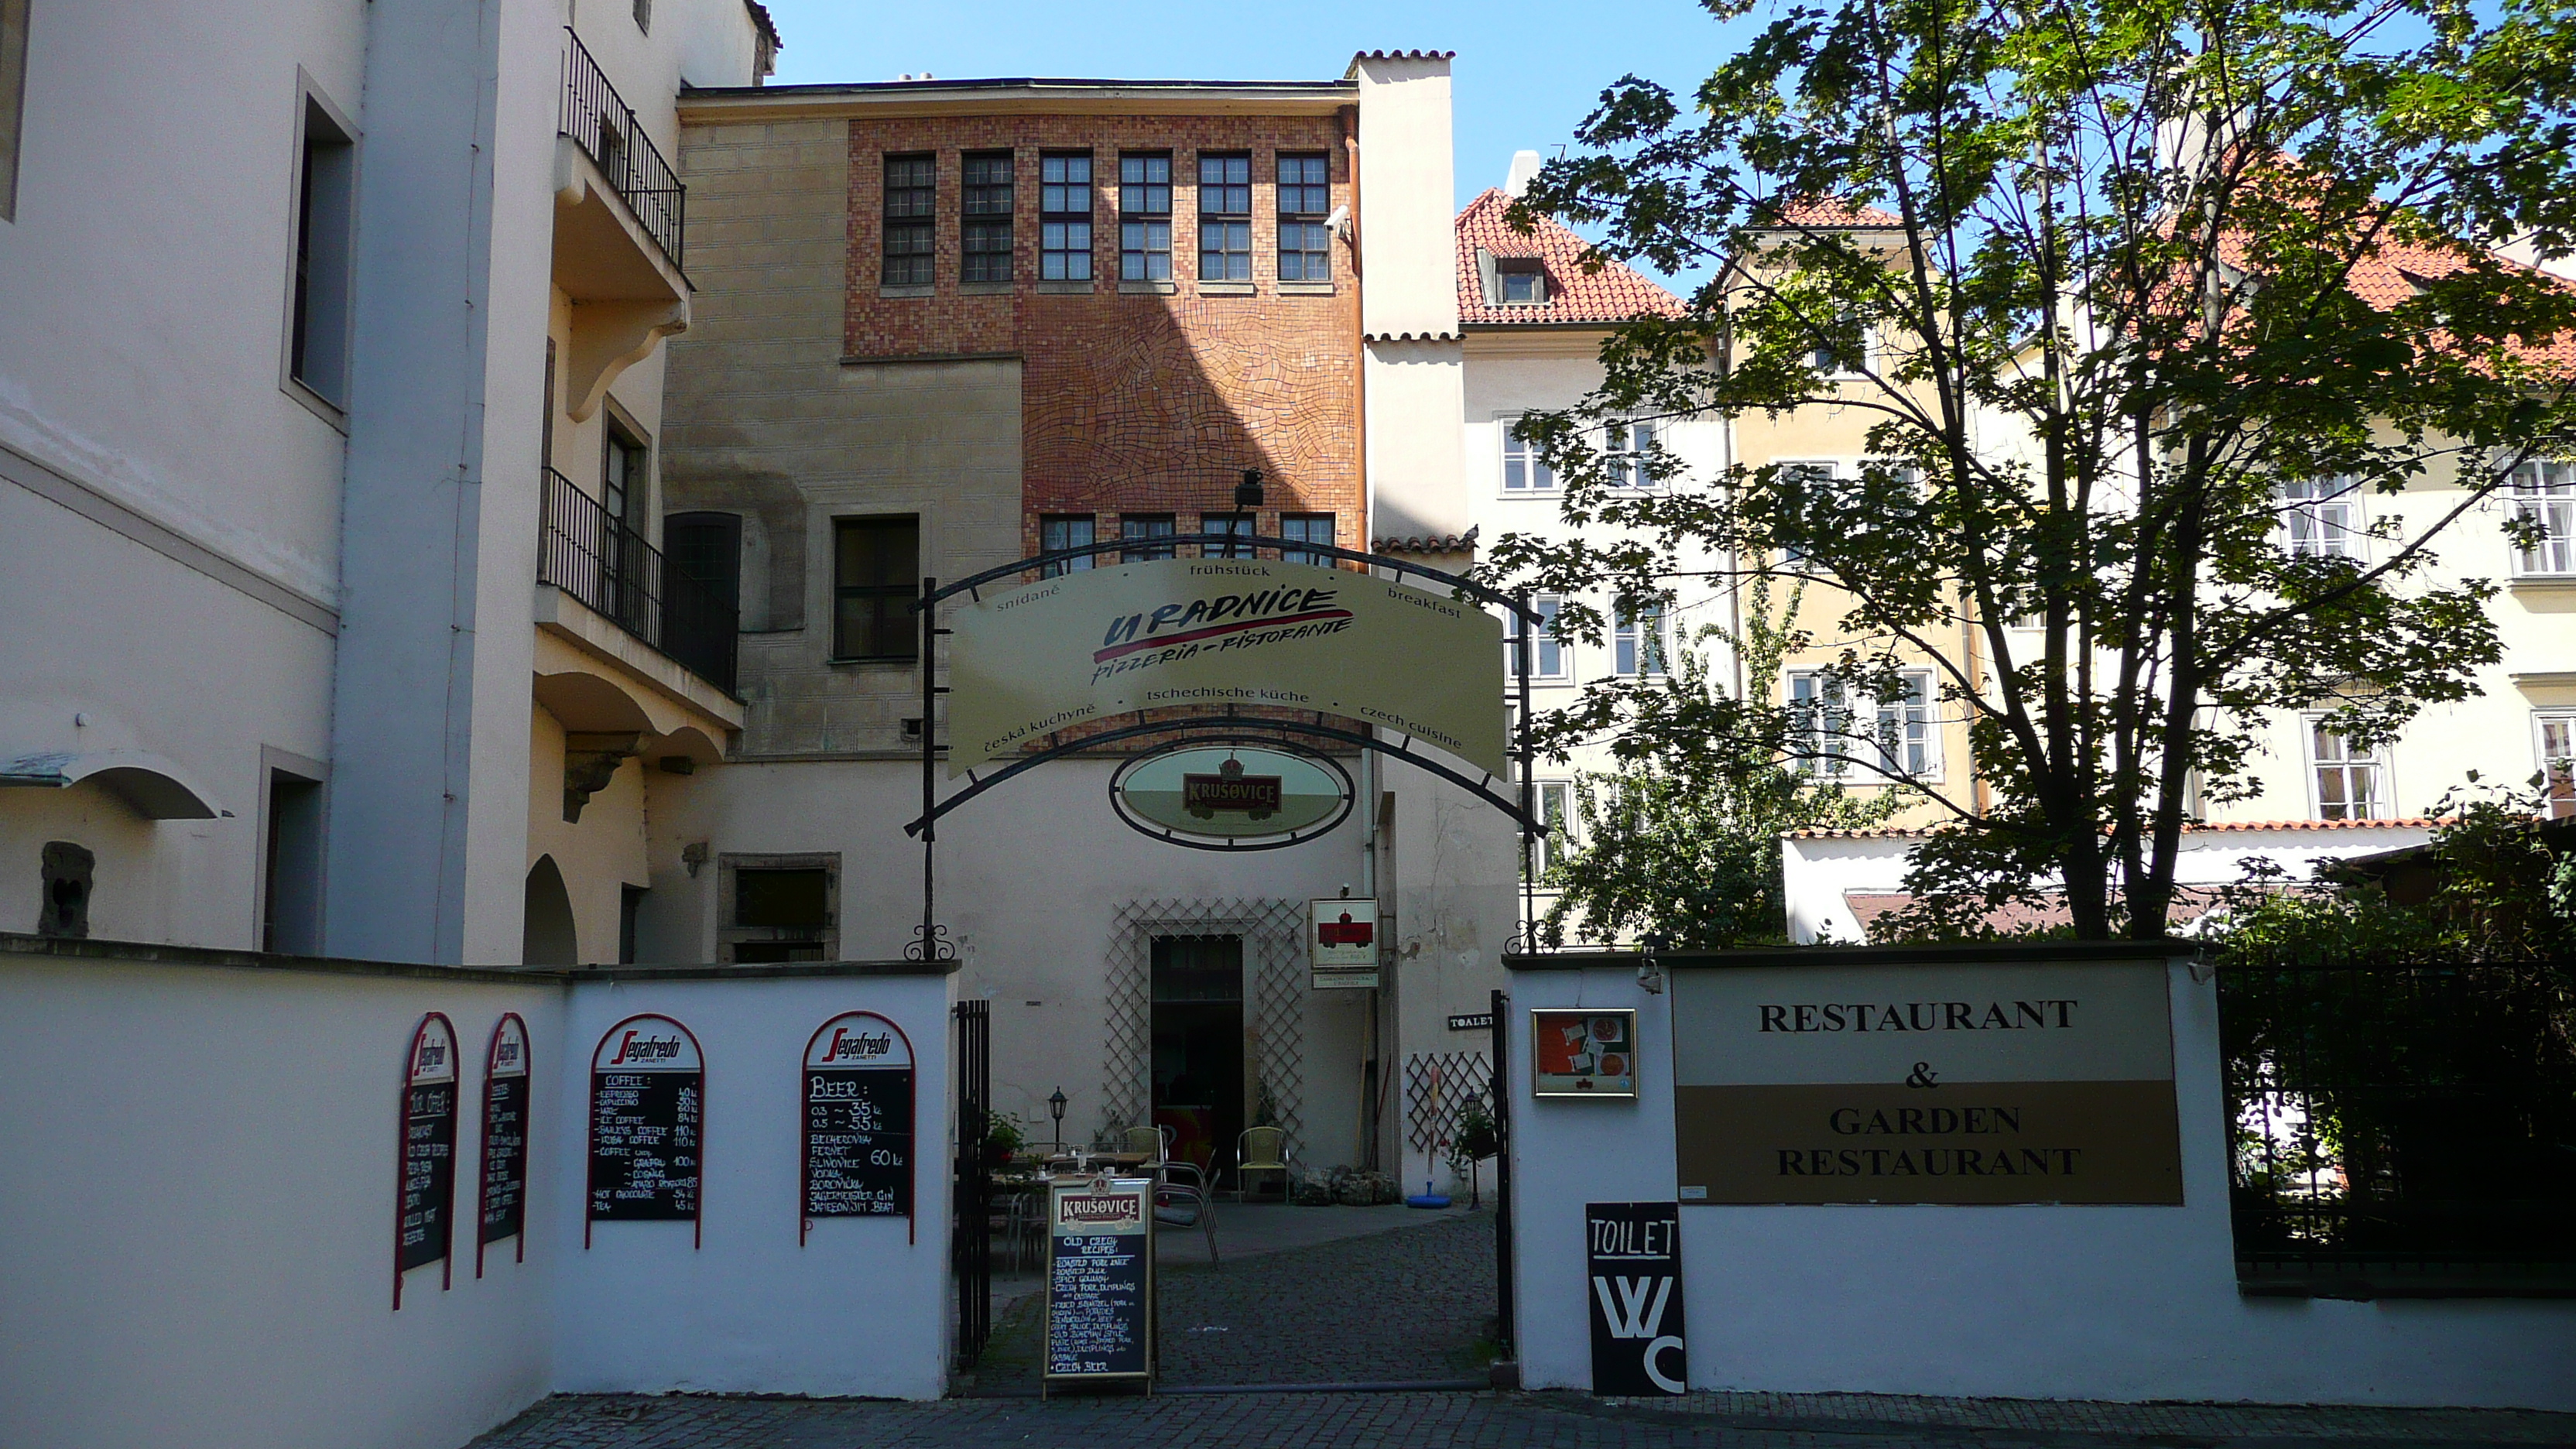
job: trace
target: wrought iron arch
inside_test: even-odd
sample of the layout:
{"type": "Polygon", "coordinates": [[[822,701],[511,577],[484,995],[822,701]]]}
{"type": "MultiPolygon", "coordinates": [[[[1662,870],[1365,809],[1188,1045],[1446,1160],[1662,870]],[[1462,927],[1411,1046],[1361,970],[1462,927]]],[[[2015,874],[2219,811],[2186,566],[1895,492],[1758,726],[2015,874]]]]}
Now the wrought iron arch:
{"type": "Polygon", "coordinates": [[[937,606],[962,593],[980,601],[981,588],[1059,563],[1134,550],[1138,541],[1119,539],[1044,551],[945,585],[926,575],[911,609],[920,616],[921,705],[921,812],[904,830],[920,839],[923,849],[923,915],[906,956],[927,961],[954,957],[936,915],[935,851],[938,820],[950,811],[1031,768],[1082,750],[1137,736],[1267,732],[1329,740],[1397,758],[1460,786],[1501,810],[1521,828],[1524,939],[1535,938],[1534,849],[1546,826],[1537,816],[1530,691],[1536,628],[1546,622],[1523,591],[1507,593],[1459,575],[1404,559],[1330,545],[1256,535],[1200,533],[1157,537],[1148,546],[1158,550],[1197,545],[1200,558],[1258,558],[1262,549],[1327,557],[1390,572],[1399,583],[1409,574],[1439,582],[1482,603],[1498,606],[1516,618],[1513,689],[1518,708],[1512,756],[1520,767],[1516,800],[1497,791],[1490,772],[1477,779],[1413,749],[1413,736],[1400,736],[1400,743],[1325,724],[1323,711],[1312,719],[1256,719],[1233,712],[1152,720],[1138,710],[1137,723],[1084,736],[1018,759],[985,776],[967,770],[968,787],[941,801],[937,789],[937,697],[949,690],[939,682],[937,640],[949,632],[937,625],[937,606]]]}

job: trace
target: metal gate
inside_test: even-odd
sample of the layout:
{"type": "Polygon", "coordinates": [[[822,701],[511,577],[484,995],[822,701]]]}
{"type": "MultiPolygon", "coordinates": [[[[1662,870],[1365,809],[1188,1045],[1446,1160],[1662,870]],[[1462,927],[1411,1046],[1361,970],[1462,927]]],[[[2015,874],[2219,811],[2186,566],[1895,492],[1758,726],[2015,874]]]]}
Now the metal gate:
{"type": "Polygon", "coordinates": [[[977,1362],[990,1337],[991,1268],[989,1176],[983,1163],[990,1094],[990,1001],[970,999],[953,1006],[956,1071],[957,1133],[953,1172],[952,1274],[957,1294],[956,1368],[970,1368],[977,1362]]]}
{"type": "Polygon", "coordinates": [[[1514,1288],[1512,1244],[1511,1105],[1514,1095],[1511,1086],[1508,1044],[1510,1016],[1508,994],[1497,989],[1491,993],[1492,1041],[1490,1096],[1498,1146],[1495,1221],[1497,1327],[1494,1339],[1506,1359],[1514,1356],[1514,1288]]]}

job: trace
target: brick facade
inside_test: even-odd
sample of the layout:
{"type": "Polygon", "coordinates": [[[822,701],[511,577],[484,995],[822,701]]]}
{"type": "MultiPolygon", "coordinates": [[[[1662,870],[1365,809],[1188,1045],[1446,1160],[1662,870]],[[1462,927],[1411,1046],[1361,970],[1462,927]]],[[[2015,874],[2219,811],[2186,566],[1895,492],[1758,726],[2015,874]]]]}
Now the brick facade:
{"type": "Polygon", "coordinates": [[[1349,204],[1349,170],[1340,121],[1330,116],[986,116],[850,121],[845,351],[852,361],[1005,354],[1023,359],[1023,543],[1036,552],[1041,513],[1094,513],[1103,540],[1115,536],[1124,512],[1174,513],[1180,533],[1198,531],[1201,511],[1226,512],[1242,468],[1260,467],[1268,483],[1257,530],[1276,535],[1281,512],[1334,513],[1336,542],[1362,546],[1357,290],[1348,247],[1334,239],[1330,291],[1277,280],[1276,158],[1283,152],[1327,156],[1333,206],[1349,204]],[[1204,289],[1199,281],[1197,156],[1200,150],[1252,154],[1252,282],[1204,289]],[[936,158],[934,283],[927,296],[881,286],[884,157],[928,152],[936,158]],[[1118,177],[1121,152],[1169,152],[1172,162],[1172,277],[1167,289],[1120,283],[1118,177]],[[961,155],[1007,149],[1014,154],[1013,280],[1009,285],[961,283],[961,155]],[[1092,282],[1039,282],[1041,154],[1085,150],[1093,157],[1092,282]]]}

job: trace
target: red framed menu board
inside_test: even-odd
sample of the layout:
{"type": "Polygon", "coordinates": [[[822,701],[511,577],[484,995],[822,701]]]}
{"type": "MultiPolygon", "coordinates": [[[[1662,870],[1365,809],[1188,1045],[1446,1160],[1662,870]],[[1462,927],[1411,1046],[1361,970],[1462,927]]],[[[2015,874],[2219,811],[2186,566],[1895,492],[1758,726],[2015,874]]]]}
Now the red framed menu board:
{"type": "Polygon", "coordinates": [[[454,1030],[443,1013],[429,1012],[415,1029],[406,1058],[398,1152],[393,1308],[400,1310],[405,1273],[434,1262],[442,1263],[442,1291],[452,1278],[453,1207],[458,1075],[454,1030]]]}
{"type": "Polygon", "coordinates": [[[516,1239],[516,1261],[524,1261],[531,1060],[525,1023],[515,1012],[502,1014],[488,1043],[480,1158],[481,1170],[475,1276],[482,1277],[486,1245],[516,1239]]]}
{"type": "Polygon", "coordinates": [[[611,1026],[595,1048],[591,1078],[585,1248],[590,1245],[591,1225],[599,1222],[688,1220],[693,1224],[693,1244],[700,1240],[701,1155],[703,1142],[704,1064],[698,1043],[688,1028],[667,1016],[642,1013],[611,1026]]]}

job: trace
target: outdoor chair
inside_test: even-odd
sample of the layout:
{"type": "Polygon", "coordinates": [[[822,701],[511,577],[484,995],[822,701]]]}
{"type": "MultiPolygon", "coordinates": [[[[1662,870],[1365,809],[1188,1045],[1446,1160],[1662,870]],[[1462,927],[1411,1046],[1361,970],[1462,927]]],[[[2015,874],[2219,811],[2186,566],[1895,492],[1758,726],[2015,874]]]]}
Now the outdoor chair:
{"type": "Polygon", "coordinates": [[[1154,1205],[1158,1208],[1187,1206],[1203,1232],[1213,1266],[1219,1262],[1213,1222],[1213,1196],[1204,1173],[1195,1163],[1170,1157],[1171,1129],[1165,1126],[1135,1126],[1126,1129],[1122,1139],[1126,1151],[1148,1153],[1151,1159],[1140,1169],[1155,1177],[1154,1205]]]}
{"type": "Polygon", "coordinates": [[[1255,1172],[1277,1172],[1280,1176],[1284,1199],[1287,1195],[1290,1167],[1286,1159],[1284,1129],[1274,1126],[1254,1126],[1239,1134],[1237,1152],[1238,1203],[1244,1202],[1248,1188],[1248,1175],[1255,1172]]]}

